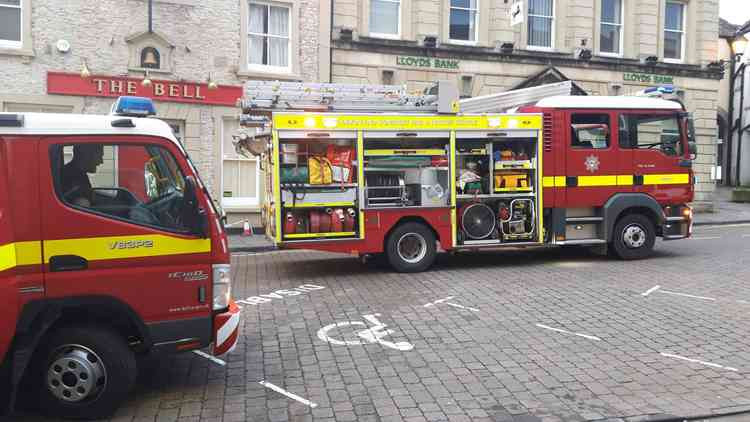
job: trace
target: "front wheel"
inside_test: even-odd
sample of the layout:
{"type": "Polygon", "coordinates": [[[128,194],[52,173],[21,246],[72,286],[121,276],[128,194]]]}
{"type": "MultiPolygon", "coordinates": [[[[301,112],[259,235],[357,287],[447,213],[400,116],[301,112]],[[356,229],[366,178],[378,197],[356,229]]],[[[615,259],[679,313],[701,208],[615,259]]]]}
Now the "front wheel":
{"type": "Polygon", "coordinates": [[[609,249],[619,258],[625,260],[643,259],[651,255],[654,247],[656,235],[654,225],[650,219],[640,214],[631,214],[623,217],[615,224],[612,242],[609,249]]]}
{"type": "Polygon", "coordinates": [[[64,327],[52,335],[39,356],[36,365],[35,383],[38,388],[40,409],[51,416],[80,419],[105,418],[112,414],[122,402],[135,384],[137,372],[135,356],[121,336],[103,327],[88,325],[64,327]]]}
{"type": "Polygon", "coordinates": [[[396,271],[406,273],[411,273],[424,271],[432,265],[435,259],[437,251],[435,235],[429,228],[422,224],[418,223],[405,223],[397,227],[388,238],[386,245],[386,253],[390,264],[396,271]]]}

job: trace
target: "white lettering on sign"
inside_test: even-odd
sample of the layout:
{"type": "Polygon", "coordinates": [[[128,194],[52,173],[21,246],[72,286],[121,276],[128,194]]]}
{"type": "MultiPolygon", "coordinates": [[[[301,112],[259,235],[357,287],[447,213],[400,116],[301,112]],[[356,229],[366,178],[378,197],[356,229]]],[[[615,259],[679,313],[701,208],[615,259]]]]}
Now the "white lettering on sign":
{"type": "Polygon", "coordinates": [[[283,299],[290,296],[295,296],[317,290],[325,289],[325,286],[321,286],[312,284],[304,284],[292,289],[280,289],[266,294],[262,294],[258,296],[251,296],[237,301],[237,303],[252,305],[258,305],[271,302],[275,299],[283,299]]]}
{"type": "Polygon", "coordinates": [[[390,348],[401,351],[408,351],[414,348],[413,344],[406,342],[392,342],[382,339],[385,337],[394,333],[394,330],[386,329],[387,325],[382,323],[376,318],[382,314],[371,314],[362,316],[373,326],[362,330],[351,332],[360,339],[345,340],[347,339],[339,339],[329,336],[329,332],[338,328],[350,326],[360,326],[367,327],[367,323],[360,321],[349,321],[334,323],[326,326],[320,329],[317,334],[321,340],[337,345],[355,346],[368,343],[373,344],[377,343],[390,348]]]}

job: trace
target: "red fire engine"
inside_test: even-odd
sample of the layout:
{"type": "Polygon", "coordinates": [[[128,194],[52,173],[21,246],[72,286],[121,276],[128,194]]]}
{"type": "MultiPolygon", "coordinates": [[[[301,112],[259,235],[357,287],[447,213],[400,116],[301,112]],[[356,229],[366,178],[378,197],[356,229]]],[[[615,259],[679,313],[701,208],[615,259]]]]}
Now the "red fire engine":
{"type": "Polygon", "coordinates": [[[36,404],[42,411],[58,417],[93,418],[108,416],[128,394],[136,379],[136,358],[148,354],[180,352],[210,346],[218,356],[233,348],[238,337],[239,310],[230,297],[230,261],[226,235],[210,197],[186,153],[164,121],[135,117],[155,114],[151,100],[127,97],[119,99],[111,116],[0,113],[0,294],[5,300],[0,312],[0,392],[7,411],[20,401],[36,404]]]}
{"type": "Polygon", "coordinates": [[[600,97],[569,96],[570,82],[457,101],[455,86],[440,82],[432,92],[412,96],[399,87],[334,84],[302,84],[250,81],[242,104],[247,130],[238,136],[237,147],[262,155],[267,177],[263,218],[267,234],[280,248],[301,248],[347,253],[361,256],[384,255],[396,271],[413,272],[428,269],[439,250],[568,245],[603,246],[622,259],[644,258],[651,253],[657,236],[669,241],[691,235],[693,186],[692,159],[694,147],[691,119],[679,102],[645,96],[600,97]]]}

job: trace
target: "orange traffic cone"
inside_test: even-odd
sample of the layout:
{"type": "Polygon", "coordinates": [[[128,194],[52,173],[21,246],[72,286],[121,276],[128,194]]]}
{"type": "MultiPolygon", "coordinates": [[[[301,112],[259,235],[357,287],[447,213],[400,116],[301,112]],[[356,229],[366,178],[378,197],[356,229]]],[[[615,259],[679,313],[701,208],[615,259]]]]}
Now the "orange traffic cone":
{"type": "Polygon", "coordinates": [[[248,220],[245,220],[244,224],[243,225],[243,236],[252,236],[252,232],[248,220]]]}

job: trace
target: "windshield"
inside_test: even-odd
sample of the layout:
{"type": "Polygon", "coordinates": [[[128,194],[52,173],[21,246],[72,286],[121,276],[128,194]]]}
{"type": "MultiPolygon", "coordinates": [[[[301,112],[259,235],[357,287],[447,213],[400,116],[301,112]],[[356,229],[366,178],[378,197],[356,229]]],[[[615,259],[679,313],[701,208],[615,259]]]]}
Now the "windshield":
{"type": "Polygon", "coordinates": [[[172,155],[162,148],[154,147],[146,147],[150,158],[145,164],[144,174],[146,186],[147,194],[150,199],[154,199],[177,192],[184,192],[185,180],[179,168],[172,155]]]}

